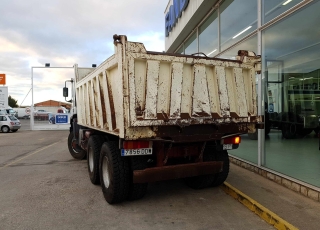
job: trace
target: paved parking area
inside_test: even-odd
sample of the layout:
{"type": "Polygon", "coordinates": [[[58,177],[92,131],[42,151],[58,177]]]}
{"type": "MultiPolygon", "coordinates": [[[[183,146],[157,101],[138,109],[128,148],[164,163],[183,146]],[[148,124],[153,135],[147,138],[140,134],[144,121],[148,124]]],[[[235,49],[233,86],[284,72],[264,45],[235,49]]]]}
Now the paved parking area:
{"type": "Polygon", "coordinates": [[[100,186],[93,186],[88,177],[86,160],[78,161],[73,159],[67,151],[67,137],[68,131],[33,131],[21,130],[15,133],[0,134],[0,221],[2,229],[136,229],[248,229],[274,229],[272,227],[244,206],[227,194],[220,187],[201,190],[194,190],[187,187],[182,180],[177,180],[153,183],[149,184],[147,196],[142,199],[132,202],[126,202],[116,205],[109,205],[104,199],[100,186]]]}

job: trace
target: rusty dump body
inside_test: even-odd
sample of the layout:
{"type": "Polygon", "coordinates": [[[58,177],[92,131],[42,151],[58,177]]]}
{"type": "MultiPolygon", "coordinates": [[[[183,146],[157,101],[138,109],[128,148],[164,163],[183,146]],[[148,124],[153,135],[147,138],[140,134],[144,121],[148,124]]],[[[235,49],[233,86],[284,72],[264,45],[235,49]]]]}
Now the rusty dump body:
{"type": "Polygon", "coordinates": [[[88,69],[75,66],[76,77],[75,82],[76,91],[78,124],[84,127],[106,133],[115,135],[124,140],[162,140],[174,143],[218,140],[227,135],[254,132],[257,121],[257,113],[255,81],[256,72],[260,71],[260,57],[250,56],[248,52],[239,52],[238,60],[226,60],[197,56],[148,52],[142,43],[128,42],[125,36],[114,36],[115,53],[96,68],[88,69]]]}

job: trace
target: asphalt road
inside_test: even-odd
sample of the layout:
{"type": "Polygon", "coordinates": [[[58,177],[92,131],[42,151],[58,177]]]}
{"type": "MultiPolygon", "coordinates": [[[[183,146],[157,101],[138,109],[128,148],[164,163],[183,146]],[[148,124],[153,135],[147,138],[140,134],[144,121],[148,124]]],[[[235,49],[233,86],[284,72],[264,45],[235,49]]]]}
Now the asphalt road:
{"type": "Polygon", "coordinates": [[[142,200],[121,203],[117,205],[109,205],[104,199],[100,186],[92,185],[88,176],[86,160],[80,161],[73,159],[67,150],[67,139],[68,131],[30,131],[22,129],[15,133],[0,133],[0,229],[114,229],[193,229],[275,229],[252,212],[228,195],[220,187],[201,190],[194,190],[187,187],[182,180],[178,180],[150,183],[147,194],[142,200]]]}

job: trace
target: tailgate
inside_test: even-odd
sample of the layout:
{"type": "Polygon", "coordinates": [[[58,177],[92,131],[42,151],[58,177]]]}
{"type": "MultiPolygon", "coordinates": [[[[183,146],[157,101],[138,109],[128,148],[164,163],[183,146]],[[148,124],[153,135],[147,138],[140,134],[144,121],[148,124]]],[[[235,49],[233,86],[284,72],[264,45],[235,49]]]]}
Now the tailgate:
{"type": "Polygon", "coordinates": [[[129,126],[153,126],[176,125],[183,126],[197,124],[214,124],[224,123],[253,122],[256,118],[257,114],[255,80],[255,68],[253,62],[256,58],[245,57],[247,63],[236,61],[193,56],[175,55],[169,55],[161,53],[147,52],[127,52],[129,80],[128,86],[130,98],[129,102],[130,106],[130,119],[129,126]]]}

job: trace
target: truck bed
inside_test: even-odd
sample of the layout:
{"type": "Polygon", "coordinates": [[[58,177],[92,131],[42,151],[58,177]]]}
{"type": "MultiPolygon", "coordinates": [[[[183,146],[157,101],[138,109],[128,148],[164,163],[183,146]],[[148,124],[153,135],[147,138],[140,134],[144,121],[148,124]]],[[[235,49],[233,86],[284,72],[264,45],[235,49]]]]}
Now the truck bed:
{"type": "Polygon", "coordinates": [[[76,92],[78,116],[78,124],[85,127],[112,134],[128,140],[145,139],[158,139],[178,142],[183,141],[209,140],[218,139],[230,133],[242,133],[253,132],[257,119],[257,112],[255,82],[256,71],[259,70],[260,57],[243,55],[238,57],[239,60],[227,60],[197,56],[148,52],[142,43],[128,42],[125,36],[118,36],[115,40],[115,54],[106,60],[96,68],[90,69],[80,68],[75,64],[76,84],[76,92]]]}

